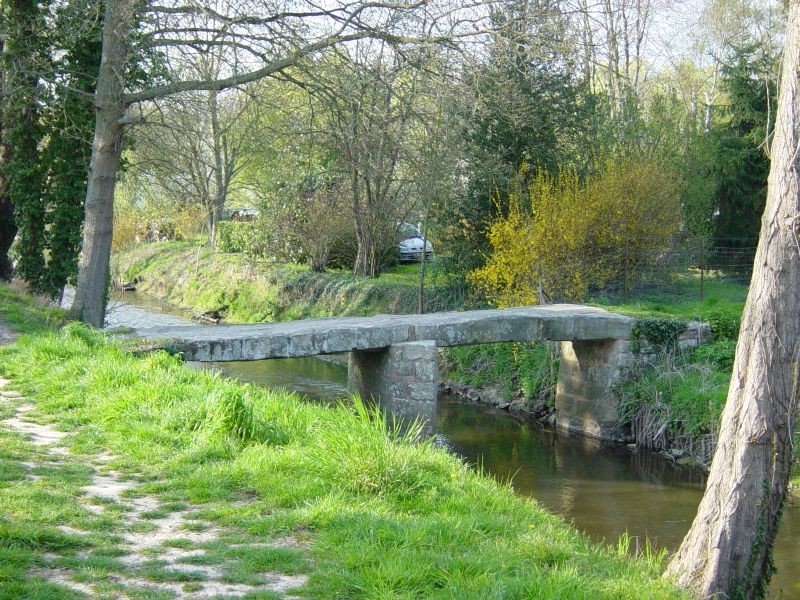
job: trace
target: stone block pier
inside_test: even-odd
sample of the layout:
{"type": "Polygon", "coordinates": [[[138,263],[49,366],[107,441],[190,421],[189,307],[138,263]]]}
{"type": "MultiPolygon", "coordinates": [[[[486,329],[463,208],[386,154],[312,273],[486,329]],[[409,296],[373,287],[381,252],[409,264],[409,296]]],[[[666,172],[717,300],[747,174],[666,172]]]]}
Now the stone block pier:
{"type": "Polygon", "coordinates": [[[435,417],[437,386],[437,347],[519,341],[552,340],[561,342],[561,359],[556,399],[557,427],[601,439],[613,438],[618,406],[612,387],[633,361],[630,340],[635,320],[597,308],[563,304],[509,309],[434,313],[419,315],[385,315],[304,320],[271,324],[157,327],[136,329],[134,335],[181,352],[186,360],[206,362],[240,361],[350,353],[348,381],[351,389],[366,397],[372,396],[391,406],[394,412],[409,416],[435,417]]]}

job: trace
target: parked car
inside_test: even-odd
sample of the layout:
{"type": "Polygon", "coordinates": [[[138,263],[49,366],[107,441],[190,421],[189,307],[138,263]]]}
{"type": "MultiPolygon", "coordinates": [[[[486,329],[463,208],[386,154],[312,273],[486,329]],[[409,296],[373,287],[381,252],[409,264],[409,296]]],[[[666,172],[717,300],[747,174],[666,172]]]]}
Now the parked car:
{"type": "Polygon", "coordinates": [[[398,229],[399,236],[398,251],[398,259],[400,263],[406,263],[418,261],[422,259],[424,247],[425,260],[429,260],[432,256],[433,252],[433,247],[430,241],[426,240],[418,228],[408,223],[400,222],[398,229]]]}
{"type": "Polygon", "coordinates": [[[243,208],[239,209],[236,209],[232,211],[230,216],[230,220],[234,221],[247,222],[259,220],[258,219],[260,215],[260,210],[255,208],[243,208]]]}

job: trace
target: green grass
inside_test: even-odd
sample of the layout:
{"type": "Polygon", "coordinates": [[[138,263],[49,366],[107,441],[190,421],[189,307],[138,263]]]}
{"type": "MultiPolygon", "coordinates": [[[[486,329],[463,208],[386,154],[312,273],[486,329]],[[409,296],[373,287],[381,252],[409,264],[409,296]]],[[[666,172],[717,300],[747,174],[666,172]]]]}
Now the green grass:
{"type": "MultiPolygon", "coordinates": [[[[397,265],[377,279],[354,276],[344,270],[333,270],[323,273],[311,272],[306,265],[279,264],[256,260],[241,254],[212,253],[206,247],[190,242],[167,242],[143,245],[114,257],[114,278],[128,281],[138,278],[137,288],[160,297],[177,306],[198,312],[219,311],[231,322],[269,322],[304,318],[348,315],[359,316],[383,313],[412,313],[418,309],[418,265],[397,265]]],[[[457,303],[447,294],[446,277],[428,268],[425,297],[426,305],[432,310],[457,308],[457,303]]]]}
{"type": "Polygon", "coordinates": [[[665,358],[658,366],[648,365],[636,376],[622,383],[618,388],[623,398],[623,413],[633,414],[643,405],[651,406],[662,415],[662,420],[667,424],[669,433],[673,436],[685,435],[696,436],[707,433],[718,426],[727,395],[730,377],[730,367],[722,367],[709,355],[714,355],[718,361],[732,362],[734,347],[726,342],[720,342],[677,357],[665,358]]]}
{"type": "MultiPolygon", "coordinates": [[[[119,457],[114,467],[141,474],[141,491],[166,501],[198,506],[196,520],[226,527],[233,540],[209,545],[210,560],[235,560],[227,576],[233,581],[248,581],[264,569],[309,574],[309,582],[300,595],[309,598],[555,598],[627,599],[683,597],[659,577],[659,557],[631,558],[624,549],[599,547],[534,502],[516,496],[512,489],[476,472],[429,441],[412,443],[410,436],[388,428],[384,420],[358,403],[329,408],[302,402],[292,394],[274,393],[185,368],[177,359],[160,352],[139,359],[95,332],[73,324],[60,331],[32,333],[0,351],[1,373],[36,402],[36,416],[73,431],[67,441],[77,460],[103,451],[119,457]],[[232,542],[270,541],[287,535],[308,544],[308,549],[239,550],[232,542]]],[[[3,501],[0,528],[0,597],[68,597],[63,590],[25,575],[28,568],[40,563],[43,552],[56,550],[81,561],[76,549],[88,550],[94,561],[86,571],[89,580],[104,582],[104,574],[117,570],[115,535],[92,525],[100,518],[75,505],[75,493],[87,477],[77,464],[34,485],[20,480],[20,463],[34,451],[19,436],[3,431],[1,446],[8,480],[0,482],[3,501]],[[53,528],[56,523],[88,528],[93,533],[77,539],[53,528]]],[[[192,589],[194,575],[167,573],[155,558],[148,571],[152,580],[177,577],[192,589]]],[[[0,309],[9,312],[8,301],[0,309]]]]}
{"type": "Polygon", "coordinates": [[[642,295],[635,297],[628,302],[597,301],[592,303],[612,311],[635,317],[658,317],[687,320],[697,319],[706,320],[710,315],[721,314],[741,316],[746,298],[748,286],[721,280],[706,281],[704,288],[704,298],[700,300],[699,283],[696,279],[684,280],[682,287],[675,294],[655,295],[642,295]]]}
{"type": "Polygon", "coordinates": [[[0,285],[0,303],[3,307],[2,311],[3,321],[13,330],[19,333],[31,333],[49,331],[54,327],[64,323],[66,312],[61,310],[45,306],[40,302],[36,302],[30,297],[21,298],[20,294],[6,285],[0,285]]]}
{"type": "Polygon", "coordinates": [[[516,342],[442,348],[443,364],[448,378],[475,388],[490,386],[498,388],[503,397],[510,400],[516,397],[520,397],[527,401],[546,393],[554,386],[558,371],[558,355],[542,343],[516,342]]]}

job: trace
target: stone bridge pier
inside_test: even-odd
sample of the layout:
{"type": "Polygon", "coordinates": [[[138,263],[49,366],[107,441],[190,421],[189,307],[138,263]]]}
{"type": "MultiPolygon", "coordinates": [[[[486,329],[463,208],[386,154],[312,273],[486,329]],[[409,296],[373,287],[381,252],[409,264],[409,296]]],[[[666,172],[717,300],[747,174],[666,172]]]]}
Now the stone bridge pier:
{"type": "Polygon", "coordinates": [[[619,399],[613,388],[635,362],[630,340],[613,340],[565,341],[560,342],[560,358],[556,397],[556,426],[560,429],[604,440],[618,439],[619,399]]]}
{"type": "Polygon", "coordinates": [[[438,355],[436,343],[432,341],[421,341],[396,344],[382,349],[366,351],[353,351],[349,352],[348,371],[348,389],[366,399],[371,397],[377,400],[383,409],[405,419],[423,418],[430,425],[435,424],[438,389],[438,355]]]}
{"type": "MultiPolygon", "coordinates": [[[[634,357],[629,340],[560,341],[560,362],[556,395],[556,425],[559,429],[604,440],[618,439],[619,400],[614,391],[614,387],[627,370],[633,365],[634,357]]],[[[351,392],[360,394],[362,398],[374,398],[387,411],[407,419],[422,418],[431,424],[435,423],[438,388],[438,361],[436,344],[432,340],[397,344],[383,349],[350,352],[348,368],[348,387],[351,392]]]]}

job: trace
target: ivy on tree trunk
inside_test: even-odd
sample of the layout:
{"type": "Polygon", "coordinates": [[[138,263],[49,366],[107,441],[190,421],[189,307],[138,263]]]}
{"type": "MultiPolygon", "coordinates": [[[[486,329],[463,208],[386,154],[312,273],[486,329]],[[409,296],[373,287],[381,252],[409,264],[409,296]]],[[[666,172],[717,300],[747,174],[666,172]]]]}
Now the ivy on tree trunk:
{"type": "Polygon", "coordinates": [[[64,72],[62,76],[69,82],[69,89],[56,88],[55,101],[45,120],[49,141],[43,153],[43,162],[49,168],[44,200],[49,209],[47,216],[48,227],[46,245],[49,258],[44,282],[48,293],[54,296],[59,294],[67,282],[75,279],[81,243],[84,208],[90,158],[94,111],[93,97],[101,56],[101,17],[96,14],[89,27],[74,21],[92,14],[92,6],[85,6],[86,2],[77,0],[64,8],[58,15],[57,28],[60,38],[57,45],[67,50],[61,62],[64,72]],[[77,39],[72,35],[74,30],[82,31],[77,39]]]}

